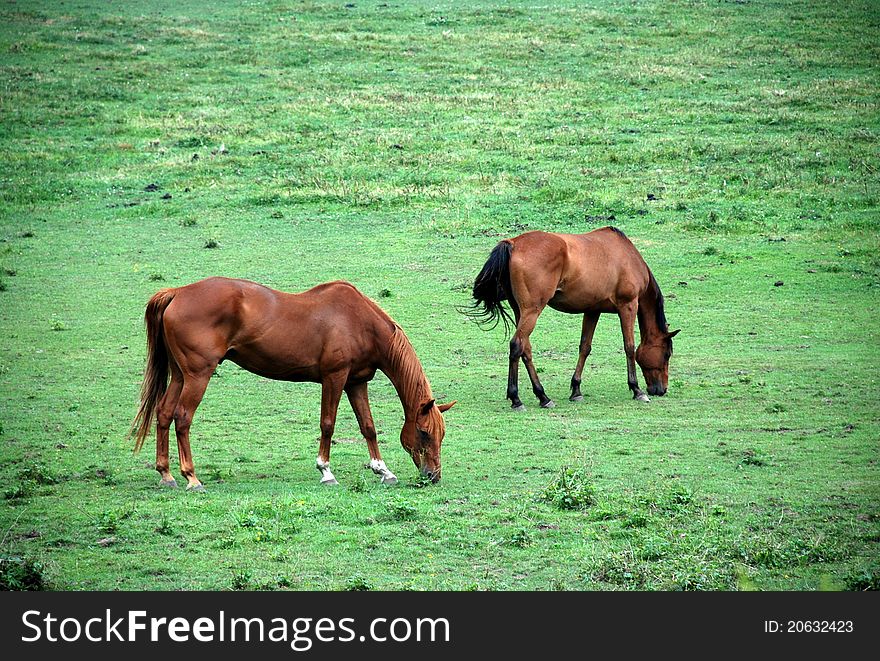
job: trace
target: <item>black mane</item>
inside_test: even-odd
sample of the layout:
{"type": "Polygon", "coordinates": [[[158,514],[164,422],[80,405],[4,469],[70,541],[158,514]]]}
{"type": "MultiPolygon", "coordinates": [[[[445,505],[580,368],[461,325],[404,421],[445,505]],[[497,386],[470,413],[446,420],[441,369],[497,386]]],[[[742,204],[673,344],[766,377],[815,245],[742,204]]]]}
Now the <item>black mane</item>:
{"type": "Polygon", "coordinates": [[[668,330],[668,322],[665,315],[665,306],[664,297],[656,280],[652,272],[650,278],[651,284],[656,293],[655,318],[660,329],[664,332],[668,330]]]}
{"type": "MultiPolygon", "coordinates": [[[[656,296],[655,303],[655,320],[661,332],[668,333],[668,322],[665,313],[665,306],[664,297],[656,280],[653,274],[649,270],[650,276],[650,284],[654,291],[656,296]]],[[[673,353],[672,337],[667,338],[669,356],[673,353]]]]}

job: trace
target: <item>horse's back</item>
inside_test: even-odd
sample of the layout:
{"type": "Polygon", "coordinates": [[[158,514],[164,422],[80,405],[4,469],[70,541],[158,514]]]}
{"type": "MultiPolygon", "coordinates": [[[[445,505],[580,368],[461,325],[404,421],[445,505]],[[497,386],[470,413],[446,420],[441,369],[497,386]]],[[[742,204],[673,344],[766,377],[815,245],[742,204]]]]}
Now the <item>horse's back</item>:
{"type": "Polygon", "coordinates": [[[568,255],[566,273],[568,296],[575,299],[592,300],[598,308],[615,309],[621,304],[639,297],[647,286],[651,274],[641,255],[624,233],[614,227],[604,227],[588,233],[565,236],[568,247],[568,255]]]}
{"type": "Polygon", "coordinates": [[[165,312],[166,323],[183,322],[199,323],[215,326],[224,320],[240,316],[246,300],[251,306],[256,305],[264,312],[266,308],[271,307],[280,293],[262,285],[250,281],[221,277],[212,277],[174,289],[174,297],[165,312]]]}
{"type": "Polygon", "coordinates": [[[535,230],[529,231],[507,240],[514,246],[514,249],[522,254],[527,252],[534,254],[542,253],[549,254],[560,250],[564,245],[563,234],[535,230]]]}
{"type": "Polygon", "coordinates": [[[377,329],[393,327],[393,321],[351,284],[343,281],[324,283],[300,293],[281,292],[250,281],[225,278],[209,278],[175,290],[175,298],[166,310],[165,329],[175,346],[187,347],[220,359],[227,357],[246,369],[268,377],[295,380],[319,380],[320,374],[334,365],[347,362],[363,370],[367,362],[365,357],[373,353],[377,329]]]}
{"type": "Polygon", "coordinates": [[[318,285],[297,295],[301,301],[309,301],[317,307],[324,308],[340,316],[337,321],[341,323],[344,316],[345,325],[361,326],[365,325],[380,324],[392,329],[396,324],[385,311],[350,282],[343,280],[337,280],[318,285]]]}
{"type": "Polygon", "coordinates": [[[615,228],[606,227],[582,234],[528,232],[512,239],[511,276],[516,268],[524,273],[518,279],[531,282],[546,291],[547,304],[556,309],[573,313],[591,310],[612,311],[622,302],[638,297],[648,282],[649,272],[639,252],[624,234],[615,228]]]}
{"type": "Polygon", "coordinates": [[[202,319],[205,324],[216,325],[220,318],[237,317],[243,323],[255,323],[261,319],[273,322],[279,317],[298,317],[305,323],[307,317],[321,317],[329,311],[348,318],[362,317],[370,312],[385,316],[381,309],[349,282],[340,280],[320,284],[299,293],[290,293],[276,290],[248,280],[219,277],[211,277],[173,290],[174,298],[165,315],[174,318],[202,319]]]}
{"type": "Polygon", "coordinates": [[[558,253],[569,253],[564,257],[595,260],[611,258],[618,262],[626,261],[639,253],[623,232],[613,227],[603,227],[587,233],[576,234],[572,233],[559,233],[539,231],[530,231],[508,240],[519,253],[524,256],[529,255],[532,261],[554,261],[558,253]]]}
{"type": "Polygon", "coordinates": [[[643,261],[640,254],[628,237],[620,230],[614,227],[604,227],[584,234],[569,234],[561,235],[566,242],[572,257],[576,259],[604,262],[608,268],[618,269],[637,270],[643,261]]]}

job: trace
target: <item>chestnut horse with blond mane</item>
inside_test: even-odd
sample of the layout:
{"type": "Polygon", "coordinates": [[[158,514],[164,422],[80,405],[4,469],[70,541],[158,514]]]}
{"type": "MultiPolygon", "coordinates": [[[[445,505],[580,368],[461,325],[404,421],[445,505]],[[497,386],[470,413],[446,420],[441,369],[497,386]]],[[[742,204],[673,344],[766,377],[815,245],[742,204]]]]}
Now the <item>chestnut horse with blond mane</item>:
{"type": "Polygon", "coordinates": [[[563,312],[583,315],[579,357],[571,382],[571,401],[583,400],[580,388],[583,367],[591,349],[593,334],[601,313],[616,313],[620,320],[627,363],[628,384],[634,399],[647,402],[649,398],[639,387],[635,366],[636,361],[641,368],[650,394],[662,397],[668,389],[668,365],[672,352],[672,339],[679,331],[669,332],[664,309],[664,299],[656,280],[641,255],[624,233],[614,227],[606,227],[584,234],[563,234],[534,231],[498,243],[476,279],[473,289],[474,306],[468,313],[480,322],[496,325],[502,319],[506,327],[512,321],[516,328],[510,344],[507,396],[514,410],[525,409],[518,395],[518,362],[522,359],[541,407],[549,408],[555,405],[545,392],[534,364],[530,336],[543,309],[547,306],[563,312]],[[641,341],[637,350],[634,339],[634,323],[638,319],[641,341]],[[502,304],[507,300],[513,312],[513,320],[502,304]]]}
{"type": "Polygon", "coordinates": [[[329,466],[331,442],[341,395],[346,392],[369,451],[371,469],[388,485],[398,481],[382,460],[368,400],[367,384],[379,369],[389,377],[403,405],[405,421],[399,439],[423,475],[436,483],[441,477],[441,445],[446,431],[442,414],[456,402],[437,406],[421,364],[403,330],[377,305],[346,281],[328,282],[298,294],[280,292],[249,281],[215,277],[177,288],[160,290],[148,301],[145,314],[148,353],[140,407],[131,429],[136,438],[135,451],[140,449],[156,417],[156,466],[163,486],[177,486],[169,470],[169,428],[174,421],[182,475],[187,479],[187,489],[204,489],[195,474],[189,439],[190,424],[216,366],[227,359],[253,373],[276,380],[317,382],[322,386],[320,445],[316,462],[323,484],[338,484],[329,466]]]}

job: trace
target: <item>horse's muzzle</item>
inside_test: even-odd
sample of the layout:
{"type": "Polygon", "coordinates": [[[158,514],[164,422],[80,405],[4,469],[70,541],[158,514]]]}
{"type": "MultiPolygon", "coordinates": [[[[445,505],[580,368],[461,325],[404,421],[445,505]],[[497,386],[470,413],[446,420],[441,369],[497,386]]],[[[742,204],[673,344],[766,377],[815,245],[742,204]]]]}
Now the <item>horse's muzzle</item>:
{"type": "Polygon", "coordinates": [[[653,396],[664,396],[668,390],[661,385],[654,384],[649,386],[648,387],[648,393],[653,396]]]}
{"type": "Polygon", "coordinates": [[[430,480],[434,484],[438,483],[441,478],[441,472],[439,467],[435,470],[429,470],[423,466],[420,471],[422,476],[430,480]]]}

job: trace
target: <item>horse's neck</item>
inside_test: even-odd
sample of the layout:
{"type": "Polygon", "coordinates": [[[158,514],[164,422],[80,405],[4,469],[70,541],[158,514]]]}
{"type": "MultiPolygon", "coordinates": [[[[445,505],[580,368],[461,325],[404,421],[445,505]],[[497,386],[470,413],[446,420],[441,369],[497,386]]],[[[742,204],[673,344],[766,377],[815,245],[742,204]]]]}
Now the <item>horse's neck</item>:
{"type": "Polygon", "coordinates": [[[421,405],[432,398],[431,389],[421,364],[408,340],[402,330],[398,327],[391,335],[386,347],[386,354],[382,371],[388,376],[395,388],[402,403],[406,419],[414,419],[421,405]]]}

